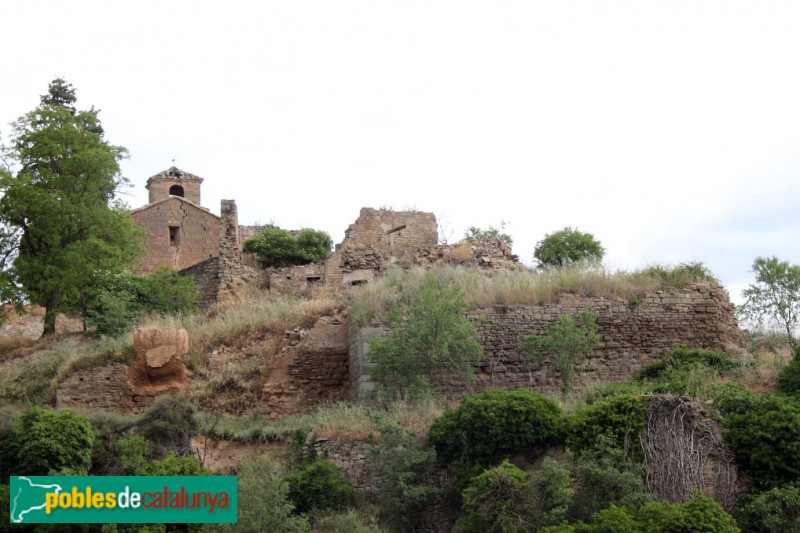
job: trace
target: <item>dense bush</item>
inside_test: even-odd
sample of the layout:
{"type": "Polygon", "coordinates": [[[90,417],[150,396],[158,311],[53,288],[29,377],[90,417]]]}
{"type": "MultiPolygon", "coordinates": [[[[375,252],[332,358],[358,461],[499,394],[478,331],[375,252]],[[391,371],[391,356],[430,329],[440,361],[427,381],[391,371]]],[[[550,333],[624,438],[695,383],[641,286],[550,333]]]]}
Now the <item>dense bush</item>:
{"type": "Polygon", "coordinates": [[[566,419],[566,444],[575,451],[593,448],[598,442],[598,436],[606,436],[612,444],[618,448],[632,453],[633,457],[640,457],[642,453],[635,453],[635,449],[641,451],[639,438],[645,426],[648,406],[647,402],[631,394],[619,394],[597,402],[592,405],[584,405],[566,419]]]}
{"type": "Polygon", "coordinates": [[[623,450],[619,448],[607,437],[600,436],[597,443],[581,452],[575,456],[576,470],[580,488],[575,495],[570,514],[572,518],[587,519],[594,513],[611,505],[640,504],[653,498],[646,491],[644,485],[645,472],[641,464],[630,461],[623,450]]]}
{"type": "Polygon", "coordinates": [[[333,243],[329,234],[325,232],[311,229],[304,229],[294,234],[288,231],[277,228],[268,228],[244,243],[243,251],[256,254],[263,268],[277,268],[314,263],[321,263],[329,257],[333,243]]]}
{"type": "Polygon", "coordinates": [[[650,501],[641,506],[610,507],[600,511],[593,516],[590,524],[582,524],[545,530],[549,532],[602,533],[621,532],[636,533],[740,533],[733,517],[727,513],[713,500],[704,496],[699,497],[683,504],[672,504],[662,501],[650,501]]]}
{"type": "Polygon", "coordinates": [[[767,489],[796,481],[800,476],[800,402],[794,398],[777,395],[768,395],[749,400],[746,409],[736,410],[723,418],[723,425],[728,429],[724,436],[726,442],[735,455],[742,471],[758,489],[767,489]]]}
{"type": "Polygon", "coordinates": [[[122,273],[110,276],[102,280],[87,308],[86,321],[97,335],[117,336],[131,329],[136,322],[144,315],[154,313],[165,315],[194,310],[199,296],[193,278],[180,275],[170,267],[164,266],[148,275],[142,276],[130,273],[122,273]]]}
{"type": "Polygon", "coordinates": [[[247,457],[241,464],[238,474],[238,522],[233,528],[227,524],[207,524],[204,530],[223,533],[233,530],[254,533],[263,532],[300,533],[311,533],[311,528],[307,516],[293,514],[294,506],[288,498],[288,485],[280,474],[274,461],[267,456],[247,457]]]}
{"type": "Polygon", "coordinates": [[[745,531],[756,533],[770,533],[774,532],[791,533],[800,533],[800,486],[794,484],[772,489],[752,496],[747,504],[742,507],[739,514],[739,523],[745,531]]]}
{"type": "Polygon", "coordinates": [[[177,456],[171,453],[165,459],[157,460],[142,464],[136,468],[135,474],[138,476],[211,476],[212,472],[204,467],[196,457],[192,456],[177,456]]]}
{"type": "Polygon", "coordinates": [[[116,443],[130,434],[134,424],[134,419],[111,412],[98,411],[89,413],[87,417],[92,427],[95,438],[92,449],[91,475],[119,475],[121,470],[120,457],[116,447],[116,443]]]}
{"type": "Polygon", "coordinates": [[[305,468],[286,477],[288,485],[288,496],[295,506],[295,513],[307,513],[312,511],[341,510],[355,505],[356,497],[356,492],[333,463],[325,459],[318,459],[305,468]]]}
{"type": "Polygon", "coordinates": [[[634,375],[634,379],[641,383],[645,383],[654,393],[665,393],[696,396],[706,389],[708,384],[720,376],[742,368],[742,363],[732,359],[724,352],[717,352],[696,348],[675,348],[668,353],[666,358],[646,366],[634,375]]]}
{"type": "Polygon", "coordinates": [[[394,423],[383,425],[380,429],[381,437],[379,441],[365,446],[366,465],[376,478],[376,499],[384,522],[394,525],[399,529],[410,529],[413,525],[413,518],[422,505],[439,496],[441,491],[427,483],[433,471],[436,453],[431,448],[421,446],[413,432],[394,423]]]}
{"type": "Polygon", "coordinates": [[[485,532],[496,533],[531,531],[534,527],[534,496],[529,486],[530,475],[505,460],[500,465],[488,469],[471,479],[467,487],[462,493],[464,514],[458,522],[459,529],[465,533],[481,533],[485,532]]]}
{"type": "Polygon", "coordinates": [[[190,437],[198,431],[198,424],[195,418],[195,407],[183,396],[174,396],[166,395],[157,399],[140,417],[136,422],[136,431],[156,446],[163,453],[168,450],[181,452],[189,443],[190,437]]]}
{"type": "Polygon", "coordinates": [[[778,387],[780,392],[796,396],[800,395],[800,345],[794,349],[794,356],[787,366],[781,371],[778,377],[778,387]]]}
{"type": "Polygon", "coordinates": [[[14,427],[11,435],[5,442],[3,456],[14,462],[4,466],[4,475],[47,475],[69,469],[77,475],[86,475],[91,465],[91,457],[94,435],[88,420],[70,411],[55,412],[34,407],[24,413],[14,427]]]}
{"type": "Polygon", "coordinates": [[[560,408],[554,401],[538,393],[523,389],[509,391],[493,389],[474,396],[468,396],[458,408],[449,410],[431,425],[428,440],[435,448],[439,459],[446,463],[460,462],[464,465],[478,464],[484,466],[495,464],[511,454],[522,452],[530,453],[534,448],[547,446],[560,440],[562,433],[560,408]]]}
{"type": "Polygon", "coordinates": [[[741,414],[750,411],[760,400],[760,396],[746,389],[741,383],[731,382],[714,385],[711,390],[715,408],[722,416],[736,413],[741,414]]]}

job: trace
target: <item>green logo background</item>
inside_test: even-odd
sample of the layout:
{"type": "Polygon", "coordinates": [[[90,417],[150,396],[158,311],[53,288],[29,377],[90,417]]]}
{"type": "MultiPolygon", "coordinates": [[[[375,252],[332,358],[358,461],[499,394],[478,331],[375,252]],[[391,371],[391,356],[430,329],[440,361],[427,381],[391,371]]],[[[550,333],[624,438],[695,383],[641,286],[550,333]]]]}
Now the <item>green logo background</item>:
{"type": "Polygon", "coordinates": [[[10,486],[10,514],[12,523],[235,523],[237,519],[237,478],[233,476],[105,476],[12,476],[10,486]],[[45,503],[47,493],[71,494],[74,488],[80,493],[85,495],[88,486],[92,493],[151,493],[138,508],[123,508],[118,505],[113,508],[88,508],[84,502],[84,508],[52,508],[50,515],[46,514],[45,503]],[[192,493],[206,492],[215,497],[220,493],[228,493],[227,508],[216,506],[212,512],[201,504],[196,508],[145,508],[143,504],[163,501],[165,487],[170,495],[165,499],[172,504],[181,499],[179,495],[183,487],[186,502],[192,504],[192,493]]]}

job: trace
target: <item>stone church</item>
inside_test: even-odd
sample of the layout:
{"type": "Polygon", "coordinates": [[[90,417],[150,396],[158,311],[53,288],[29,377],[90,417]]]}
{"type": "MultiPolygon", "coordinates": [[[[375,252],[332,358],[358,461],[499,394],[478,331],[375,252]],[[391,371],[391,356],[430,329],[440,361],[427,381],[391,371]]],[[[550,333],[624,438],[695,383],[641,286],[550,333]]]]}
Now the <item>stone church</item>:
{"type": "Polygon", "coordinates": [[[144,231],[143,241],[145,253],[137,270],[139,274],[147,274],[162,266],[168,266],[184,274],[193,276],[201,293],[201,306],[233,296],[256,273],[242,263],[242,230],[238,224],[237,208],[234,200],[222,200],[220,217],[201,205],[201,190],[202,178],[173,166],[149,178],[146,185],[149,192],[149,204],[132,211],[131,216],[136,225],[144,231]]]}

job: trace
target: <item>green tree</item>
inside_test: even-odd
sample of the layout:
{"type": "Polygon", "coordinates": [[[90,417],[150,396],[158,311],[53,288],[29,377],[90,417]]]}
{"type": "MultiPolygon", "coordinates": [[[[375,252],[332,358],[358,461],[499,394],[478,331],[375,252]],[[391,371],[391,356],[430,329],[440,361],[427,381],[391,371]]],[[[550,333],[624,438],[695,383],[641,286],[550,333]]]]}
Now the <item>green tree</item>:
{"type": "Polygon", "coordinates": [[[367,356],[376,364],[371,375],[384,386],[381,395],[411,398],[418,398],[429,394],[436,376],[447,372],[467,381],[474,379],[473,365],[482,360],[483,352],[475,326],[464,316],[468,307],[459,288],[447,285],[444,281],[426,277],[422,290],[413,297],[405,313],[393,312],[384,317],[384,322],[393,328],[388,336],[372,338],[367,356]]]}
{"type": "Polygon", "coordinates": [[[333,243],[329,234],[325,232],[311,229],[303,229],[295,234],[286,230],[275,228],[268,228],[244,243],[243,251],[256,254],[263,268],[277,268],[323,262],[329,257],[333,243]]]}
{"type": "Polygon", "coordinates": [[[792,533],[800,533],[800,486],[796,483],[780,487],[777,487],[765,492],[754,495],[741,509],[739,515],[739,522],[745,531],[756,533],[769,533],[773,532],[792,533]]]}
{"type": "Polygon", "coordinates": [[[115,198],[127,181],[121,177],[119,163],[128,154],[124,148],[110,144],[104,138],[96,111],[76,111],[74,90],[62,80],[58,79],[51,83],[49,94],[42,97],[40,106],[13,122],[11,145],[2,149],[10,164],[0,170],[0,241],[4,261],[3,296],[7,298],[23,293],[32,303],[46,307],[45,334],[54,332],[56,313],[84,311],[101,277],[132,264],[142,250],[135,228],[123,203],[115,198]]]}
{"type": "Polygon", "coordinates": [[[413,519],[423,504],[441,495],[441,490],[428,484],[433,471],[436,455],[432,448],[420,445],[415,433],[402,427],[395,423],[387,423],[380,428],[381,438],[377,443],[365,445],[365,458],[369,471],[374,474],[376,481],[376,498],[381,511],[381,518],[394,525],[400,530],[413,530],[413,519]]]}
{"type": "Polygon", "coordinates": [[[66,468],[72,469],[78,475],[86,475],[91,464],[92,448],[94,436],[88,420],[70,411],[55,412],[34,407],[24,413],[14,427],[12,434],[4,445],[7,449],[3,455],[14,459],[15,465],[3,465],[5,469],[14,470],[3,474],[32,475],[48,475],[52,472],[58,472],[66,468]]]}
{"type": "Polygon", "coordinates": [[[471,479],[466,489],[462,491],[464,515],[458,522],[459,529],[465,533],[520,533],[534,530],[535,518],[534,494],[530,489],[529,484],[531,476],[505,459],[500,465],[488,469],[471,479]]]}
{"type": "Polygon", "coordinates": [[[778,388],[781,393],[797,396],[800,396],[800,346],[796,346],[794,351],[794,355],[792,359],[785,368],[780,371],[778,378],[778,388]]]}
{"type": "Polygon", "coordinates": [[[565,227],[564,229],[545,235],[545,238],[537,243],[534,250],[534,257],[538,262],[539,268],[554,267],[561,267],[580,262],[601,262],[605,254],[605,250],[599,241],[590,233],[584,233],[570,227],[565,227]]]}
{"type": "Polygon", "coordinates": [[[745,302],[738,310],[742,317],[761,323],[766,319],[775,323],[785,331],[791,345],[796,346],[793,334],[797,327],[800,316],[800,266],[791,264],[786,261],[781,261],[775,256],[767,258],[757,257],[752,266],[752,270],[755,275],[755,282],[742,292],[745,302]]]}
{"type": "Polygon", "coordinates": [[[561,388],[564,396],[571,391],[574,377],[578,371],[575,365],[587,357],[599,342],[600,337],[597,333],[597,313],[583,310],[579,315],[579,324],[570,314],[562,314],[551,328],[547,337],[532,333],[520,336],[520,349],[528,359],[541,363],[551,356],[554,358],[554,365],[561,379],[561,388]]]}

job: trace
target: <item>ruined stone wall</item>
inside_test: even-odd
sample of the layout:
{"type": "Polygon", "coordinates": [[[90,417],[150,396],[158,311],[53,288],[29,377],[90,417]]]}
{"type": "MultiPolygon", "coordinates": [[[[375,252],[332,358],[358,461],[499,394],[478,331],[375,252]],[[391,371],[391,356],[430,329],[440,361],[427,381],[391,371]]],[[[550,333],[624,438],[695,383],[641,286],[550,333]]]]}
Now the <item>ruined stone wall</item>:
{"type": "Polygon", "coordinates": [[[268,279],[269,289],[271,293],[280,294],[292,294],[300,296],[309,295],[312,290],[325,284],[325,273],[326,268],[324,264],[310,264],[276,269],[269,269],[268,274],[268,279]]]}
{"type": "Polygon", "coordinates": [[[436,217],[431,213],[412,211],[394,211],[382,209],[362,208],[359,217],[345,232],[345,239],[338,245],[327,263],[326,275],[327,283],[334,286],[351,285],[369,282],[373,279],[376,273],[386,269],[391,264],[401,260],[410,261],[415,251],[426,246],[435,246],[438,240],[436,217]]]}
{"type": "Polygon", "coordinates": [[[219,257],[214,257],[182,270],[179,273],[186,276],[191,276],[194,280],[198,290],[199,295],[198,306],[202,308],[207,307],[217,301],[217,297],[219,290],[219,282],[220,262],[219,257]]]}
{"type": "Polygon", "coordinates": [[[263,408],[268,418],[277,420],[289,415],[305,412],[318,405],[346,399],[349,394],[348,339],[348,316],[336,314],[319,318],[310,330],[299,328],[285,332],[284,343],[278,359],[269,370],[264,387],[262,396],[263,408]]]}
{"type": "Polygon", "coordinates": [[[136,392],[129,380],[129,368],[125,365],[118,363],[113,363],[106,366],[77,371],[60,384],[56,392],[56,405],[59,410],[63,408],[91,410],[114,411],[129,414],[138,414],[145,410],[155,399],[158,393],[150,391],[144,391],[136,392]]]}
{"type": "Polygon", "coordinates": [[[134,221],[145,233],[143,240],[146,253],[137,271],[139,273],[149,273],[161,266],[169,266],[177,270],[181,270],[208,259],[219,255],[219,219],[209,211],[179,198],[173,197],[133,211],[131,215],[134,221]]]}
{"type": "MultiPolygon", "coordinates": [[[[582,309],[598,312],[598,332],[602,341],[584,362],[579,363],[581,373],[576,377],[575,386],[580,387],[595,383],[626,381],[640,368],[662,358],[675,346],[695,347],[713,350],[728,350],[736,353],[739,348],[739,331],[727,293],[721,288],[706,282],[699,282],[684,288],[645,295],[637,306],[621,299],[610,299],[564,294],[553,304],[542,306],[507,305],[469,311],[468,318],[476,324],[485,353],[485,361],[476,370],[477,380],[474,386],[476,391],[494,387],[509,389],[530,388],[541,390],[556,390],[561,386],[558,376],[547,361],[542,364],[526,363],[518,351],[520,335],[532,332],[544,335],[562,313],[577,315],[582,309]]],[[[353,360],[364,358],[363,350],[369,346],[355,343],[351,359],[351,369],[354,385],[353,398],[367,398],[375,384],[364,378],[368,373],[353,366],[353,360]]],[[[468,389],[460,380],[444,379],[436,387],[448,397],[461,397],[468,389]]]]}

